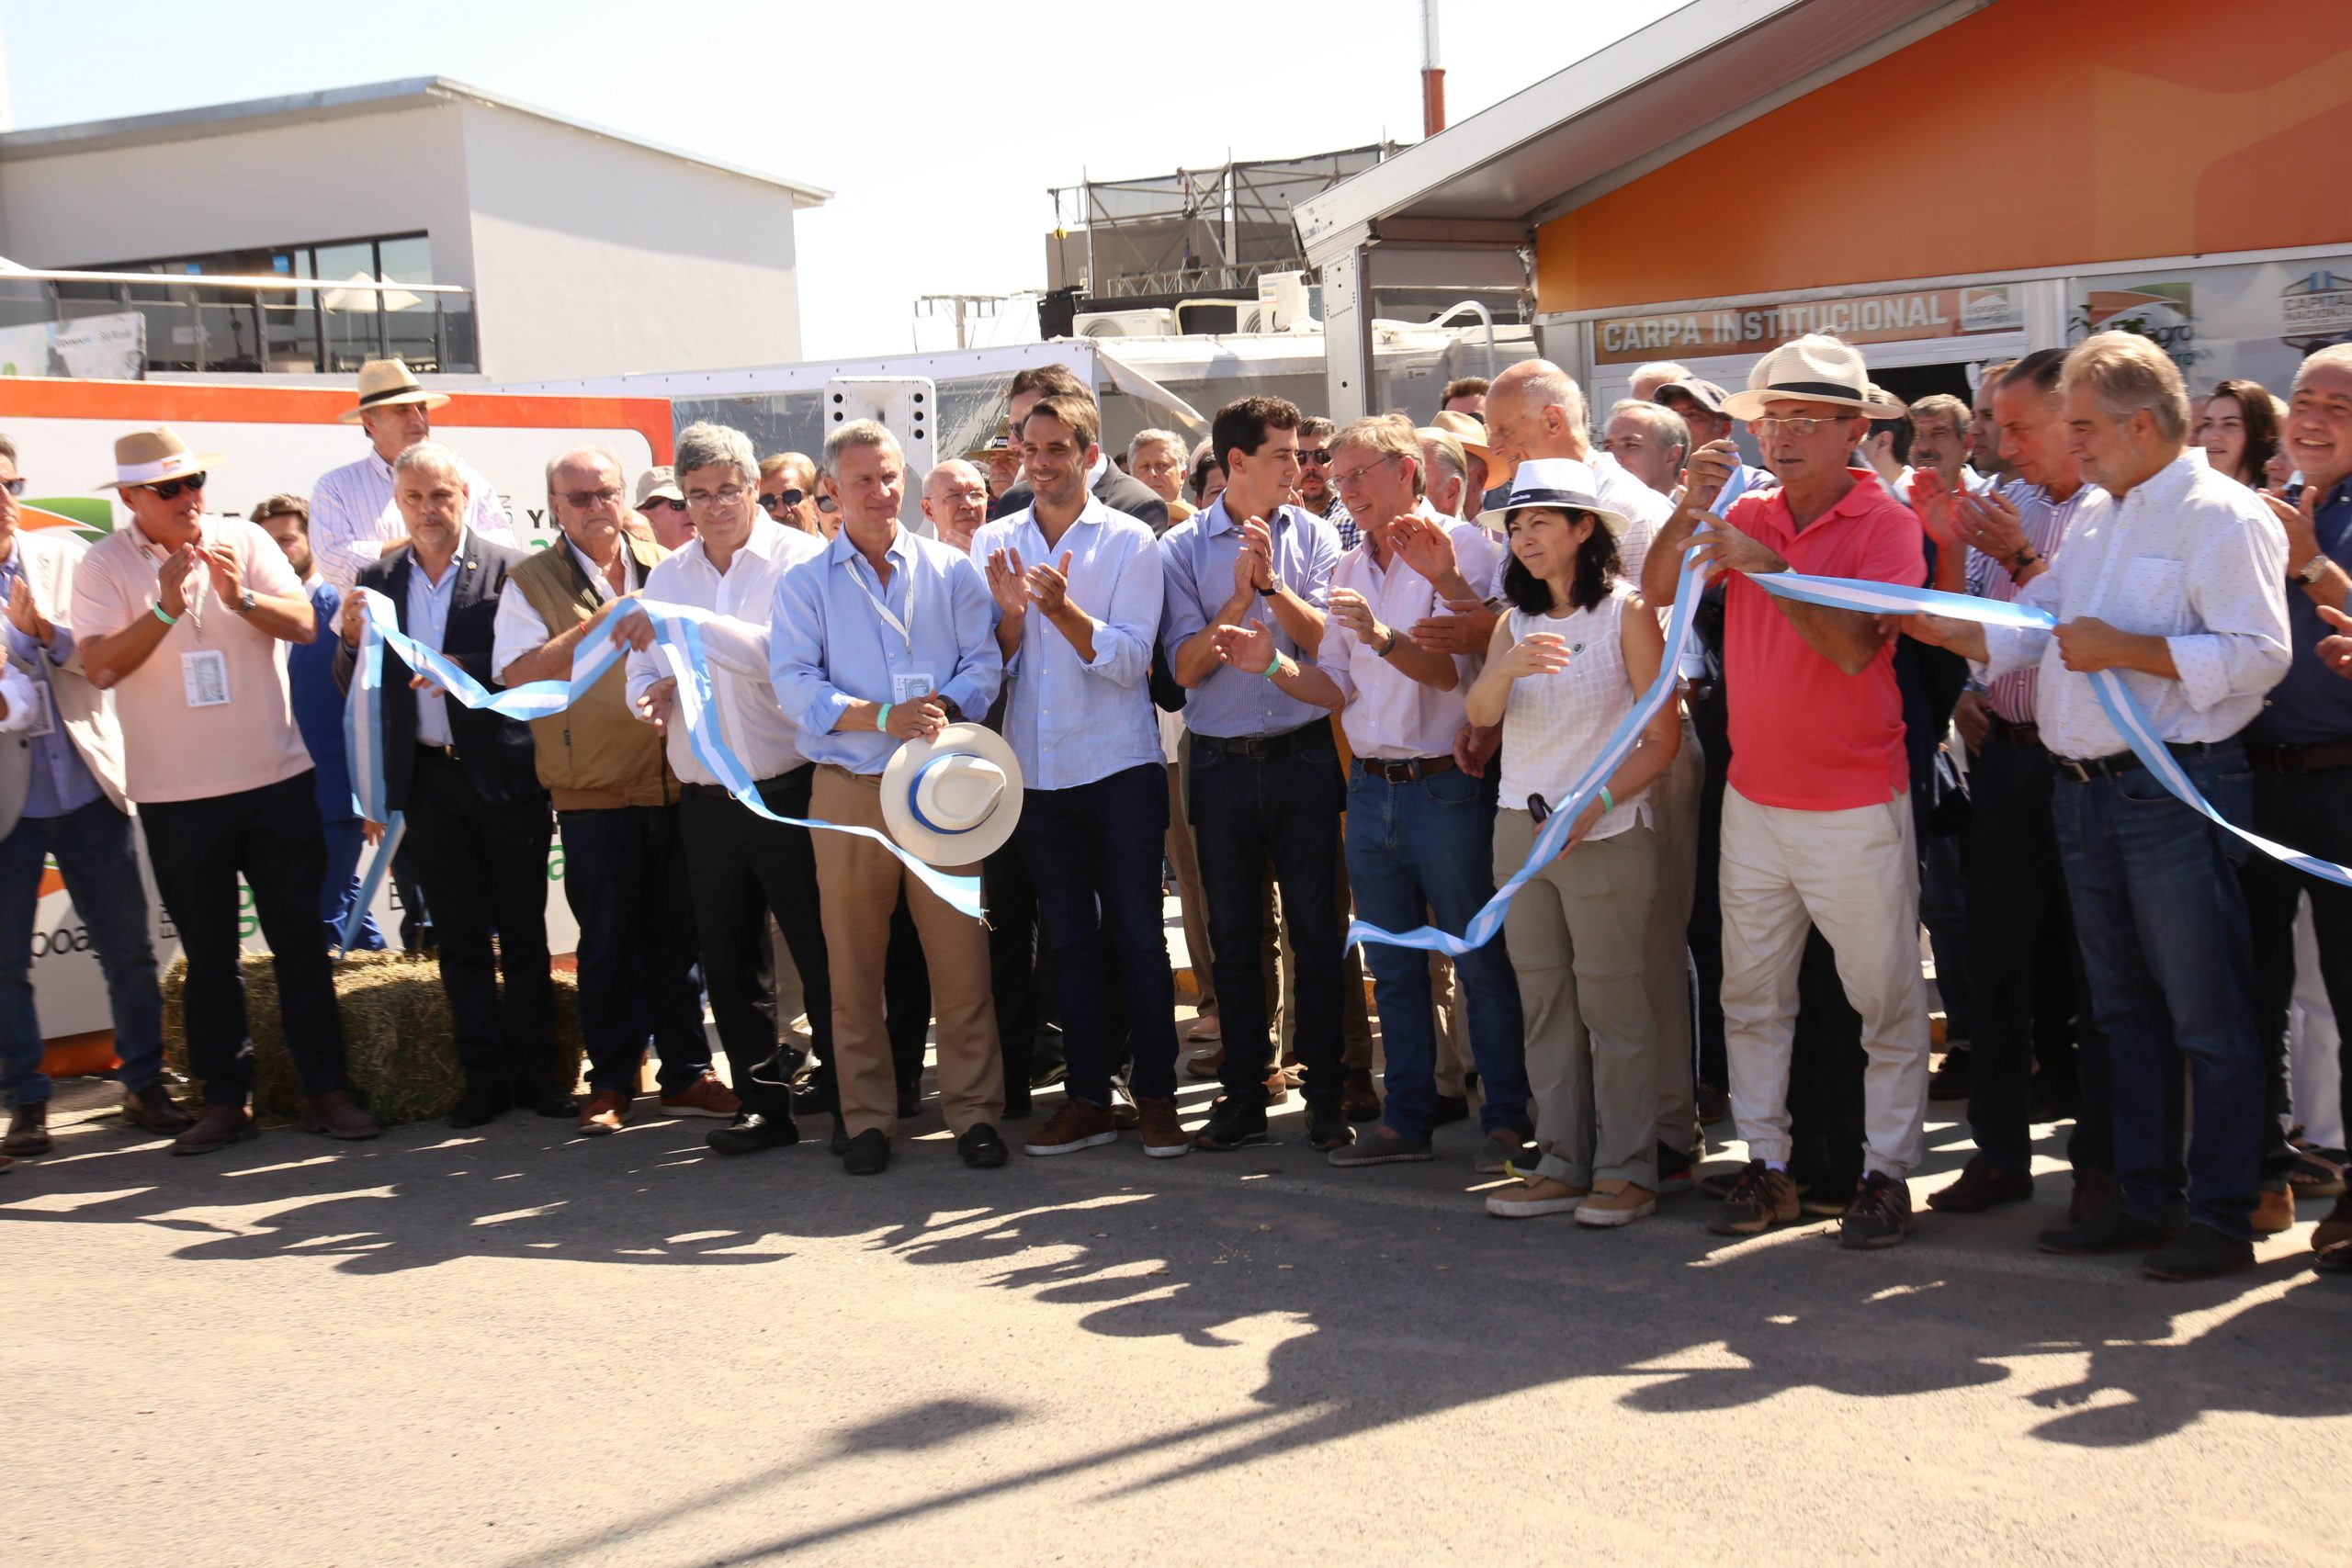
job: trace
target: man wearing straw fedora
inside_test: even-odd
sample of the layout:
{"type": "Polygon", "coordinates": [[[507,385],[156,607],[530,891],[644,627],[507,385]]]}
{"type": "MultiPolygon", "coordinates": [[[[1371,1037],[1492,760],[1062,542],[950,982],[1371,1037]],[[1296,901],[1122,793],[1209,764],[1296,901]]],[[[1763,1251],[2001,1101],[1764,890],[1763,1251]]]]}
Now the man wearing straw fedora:
{"type": "MultiPolygon", "coordinates": [[[[1023,794],[1019,765],[1001,739],[968,719],[986,714],[1003,680],[992,601],[979,570],[966,554],[899,526],[906,467],[898,442],[880,423],[858,420],[833,430],[825,445],[819,483],[842,521],[829,547],[783,572],[771,615],[770,676],[779,704],[797,728],[799,751],[816,765],[809,815],[825,822],[872,829],[925,861],[967,875],[1011,837],[1023,794]]],[[[950,905],[873,837],[825,830],[813,842],[831,983],[845,1172],[868,1176],[887,1169],[898,1101],[882,1001],[890,917],[903,891],[922,942],[933,993],[942,1110],[963,1159],[975,1168],[1002,1166],[1003,1078],[993,1018],[987,928],[950,905]]]]}
{"type": "MultiPolygon", "coordinates": [[[[1835,338],[1813,333],[1787,344],[1758,362],[1745,389],[1724,400],[1724,413],[1749,422],[1781,488],[1745,497],[1697,540],[1702,559],[1727,570],[1724,642],[1732,759],[1723,818],[1720,882],[1724,948],[1723,998],[1733,1112],[1751,1158],[1710,1225],[1720,1234],[1753,1234],[1799,1217],[1799,1197],[1786,1167],[1792,1149],[1788,1097],[1800,964],[1809,923],[1832,945],[1847,995],[1862,1021],[1865,1170],[1839,1224],[1843,1246],[1877,1248],[1903,1242],[1912,1222],[1905,1179],[1922,1159],[1928,1028],[1917,950],[1917,869],[1904,723],[1890,637],[1876,616],[1768,595],[1751,578],[1789,570],[1920,588],[1927,579],[1920,523],[1868,469],[1848,466],[1871,421],[1901,418],[1904,409],[1871,385],[1860,352],[1835,338]]],[[[1693,454],[1684,495],[1652,551],[1645,586],[1670,603],[1677,585],[1674,564],[1739,460],[1729,441],[1716,440],[1693,454]]]]}
{"type": "Polygon", "coordinates": [[[243,874],[274,960],[284,1034],[301,1085],[300,1125],[340,1138],[372,1138],[379,1127],[346,1093],[343,1038],[318,903],[327,856],[308,756],[292,718],[280,641],[308,644],[319,634],[310,598],[270,535],[243,519],[203,516],[204,480],[218,457],[195,453],[168,427],[129,434],[116,441],[115,489],[131,521],[92,546],[77,575],[71,620],[80,637],[84,669],[95,684],[114,692],[125,739],[126,793],[138,803],[157,886],[182,940],[187,964],[185,1018],[191,1072],[203,1082],[204,1112],[173,1145],[175,1154],[210,1153],[255,1134],[248,1106],[254,1070],[241,968],[238,879],[243,874]]]}
{"type": "MultiPolygon", "coordinates": [[[[356,403],[338,416],[341,423],[360,424],[372,449],[359,460],[320,475],[311,491],[311,539],[321,574],[341,592],[349,592],[360,567],[379,556],[385,545],[403,537],[404,525],[393,498],[392,464],[401,451],[431,435],[430,411],[448,403],[448,395],[426,389],[400,358],[367,362],[359,371],[356,403]]],[[[509,545],[515,541],[493,486],[468,466],[460,473],[469,495],[465,525],[473,534],[509,545]]]]}

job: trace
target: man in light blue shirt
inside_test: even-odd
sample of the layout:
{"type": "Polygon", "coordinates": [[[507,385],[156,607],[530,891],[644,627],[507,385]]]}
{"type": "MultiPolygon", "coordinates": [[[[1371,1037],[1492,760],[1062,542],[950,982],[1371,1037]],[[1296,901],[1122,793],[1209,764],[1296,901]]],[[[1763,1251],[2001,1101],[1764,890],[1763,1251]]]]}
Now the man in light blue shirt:
{"type": "MultiPolygon", "coordinates": [[[[797,728],[798,750],[818,767],[809,808],[814,818],[889,833],[881,807],[880,777],[899,745],[986,714],[1002,681],[1003,660],[994,633],[995,607],[980,570],[965,553],[899,526],[906,467],[898,442],[881,423],[860,420],[836,429],[828,439],[820,475],[820,492],[833,500],[842,525],[830,547],[790,567],[777,581],[771,622],[770,673],[778,704],[797,728]]],[[[932,976],[943,1111],[967,1165],[1001,1167],[1008,1153],[996,1126],[1002,1114],[1003,1080],[995,1032],[986,928],[948,905],[881,845],[862,836],[827,831],[813,836],[832,997],[840,1116],[848,1137],[844,1170],[876,1175],[888,1168],[898,1099],[884,1016],[883,971],[891,916],[903,890],[932,976]]]]}
{"type": "Polygon", "coordinates": [[[1272,631],[1278,660],[1312,661],[1321,643],[1329,581],[1340,550],[1329,524],[1286,502],[1296,482],[1300,411],[1282,399],[1250,397],[1227,405],[1214,416],[1212,440],[1228,483],[1216,504],[1169,531],[1159,545],[1166,582],[1159,638],[1172,675],[1188,692],[1184,716],[1191,735],[1189,816],[1196,830],[1223,1025],[1225,1096],[1194,1142],[1218,1152],[1265,1141],[1271,1057],[1260,942],[1265,867],[1272,859],[1297,960],[1295,1045],[1306,1072],[1310,1142],[1326,1152],[1354,1141],[1342,1108],[1341,943],[1337,884],[1343,784],[1328,713],[1277,690],[1262,670],[1244,670],[1221,661],[1214,635],[1220,625],[1262,625],[1272,631]]]}
{"type": "Polygon", "coordinates": [[[1033,504],[981,529],[972,546],[1001,615],[996,637],[1008,664],[1003,728],[1028,785],[1015,842],[1037,895],[1064,1025],[1068,1089],[1063,1107],[1024,1143],[1034,1156],[1072,1153],[1117,1138],[1111,1092],[1122,999],[1133,1051],[1132,1086],[1147,1155],[1182,1156],[1191,1145],[1176,1111],[1174,995],[1163,930],[1160,875],[1170,797],[1148,677],[1162,607],[1162,568],[1149,526],[1090,495],[1086,477],[1098,455],[1099,413],[1091,397],[1066,391],[1037,400],[1018,430],[1033,504]]]}

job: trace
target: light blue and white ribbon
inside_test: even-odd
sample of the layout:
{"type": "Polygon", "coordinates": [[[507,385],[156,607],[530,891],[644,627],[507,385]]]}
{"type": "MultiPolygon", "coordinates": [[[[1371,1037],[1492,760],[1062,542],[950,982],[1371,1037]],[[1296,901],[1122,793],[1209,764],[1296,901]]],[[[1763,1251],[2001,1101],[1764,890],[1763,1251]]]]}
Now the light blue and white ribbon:
{"type": "MultiPolygon", "coordinates": [[[[397,815],[389,811],[381,747],[383,659],[387,648],[466,707],[526,722],[563,711],[585,696],[628,651],[607,635],[612,623],[577,649],[568,680],[533,682],[492,694],[446,655],[401,632],[390,599],[376,590],[359,589],[366,611],[354,682],[346,707],[345,732],[356,810],[365,819],[389,823],[397,815]]],[[[711,681],[694,610],[639,600],[616,615],[645,614],[653,627],[656,644],[677,678],[678,718],[697,758],[737,800],[763,818],[784,825],[854,834],[877,841],[951,907],[975,919],[984,918],[978,877],[951,874],[921,860],[874,829],[777,815],[763,803],[749,771],[726,743],[713,710],[711,681]]],[[[369,874],[373,889],[394,839],[389,831],[369,874]]]]}

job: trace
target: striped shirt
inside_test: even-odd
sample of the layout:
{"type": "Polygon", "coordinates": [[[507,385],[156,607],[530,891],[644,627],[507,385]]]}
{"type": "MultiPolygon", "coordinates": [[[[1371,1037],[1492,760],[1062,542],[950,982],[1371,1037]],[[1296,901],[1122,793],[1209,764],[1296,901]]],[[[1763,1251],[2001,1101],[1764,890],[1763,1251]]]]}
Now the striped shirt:
{"type": "MultiPolygon", "coordinates": [[[[321,475],[310,499],[309,539],[318,572],[343,593],[351,591],[360,568],[379,558],[387,543],[406,537],[408,528],[394,501],[393,469],[372,447],[360,460],[321,475]]],[[[494,487],[468,465],[460,474],[469,491],[464,525],[478,535],[509,545],[518,543],[494,487]]]]}
{"type": "MultiPolygon", "coordinates": [[[[2055,558],[2079,504],[2091,487],[2086,480],[2064,502],[2053,501],[2041,485],[2017,479],[2001,487],[1998,493],[2017,509],[2029,545],[2054,569],[2055,558]]],[[[1987,702],[1996,715],[2009,724],[2035,724],[2039,671],[2030,666],[1998,676],[1990,682],[1987,702]]],[[[1967,560],[1966,576],[1969,593],[2005,603],[2014,602],[2020,591],[2004,566],[1973,548],[1967,560]]]]}

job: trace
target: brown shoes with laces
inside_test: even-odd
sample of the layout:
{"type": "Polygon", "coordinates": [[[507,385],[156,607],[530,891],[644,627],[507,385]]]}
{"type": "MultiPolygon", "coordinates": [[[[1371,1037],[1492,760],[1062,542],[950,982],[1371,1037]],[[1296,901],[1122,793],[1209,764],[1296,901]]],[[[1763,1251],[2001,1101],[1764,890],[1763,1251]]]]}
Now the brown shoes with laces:
{"type": "Polygon", "coordinates": [[[2000,1168],[1980,1154],[1971,1156],[1955,1180],[1928,1196],[1928,1208],[1945,1213],[1978,1213],[1998,1205],[2031,1201],[2034,1180],[2030,1173],[2000,1168]]]}
{"type": "Polygon", "coordinates": [[[300,1130],[345,1140],[371,1139],[380,1134],[382,1128],[376,1119],[359,1108],[345,1090],[335,1090],[301,1100],[296,1122],[300,1130]]]}
{"type": "Polygon", "coordinates": [[[38,1156],[49,1153],[52,1145],[47,1124],[48,1102],[40,1101],[17,1106],[13,1112],[6,1137],[0,1137],[0,1153],[16,1157],[38,1156]]]}
{"type": "Polygon", "coordinates": [[[199,1156],[216,1152],[235,1143],[257,1137],[257,1128],[250,1113],[242,1106],[205,1106],[194,1123],[175,1139],[170,1151],[175,1156],[199,1156]]]}
{"type": "Polygon", "coordinates": [[[707,1068],[696,1081],[673,1093],[665,1091],[659,1100],[662,1114],[672,1116],[704,1116],[730,1121],[741,1109],[738,1098],[713,1071],[707,1068]]]}
{"type": "Polygon", "coordinates": [[[157,1084],[137,1091],[127,1091],[119,1111],[127,1122],[148,1133],[169,1135],[183,1132],[194,1124],[195,1118],[174,1102],[166,1088],[157,1084]]]}
{"type": "Polygon", "coordinates": [[[632,1101],[630,1096],[618,1090],[596,1091],[582,1108],[576,1120],[576,1132],[582,1135],[599,1136],[616,1134],[627,1124],[632,1101]]]}

